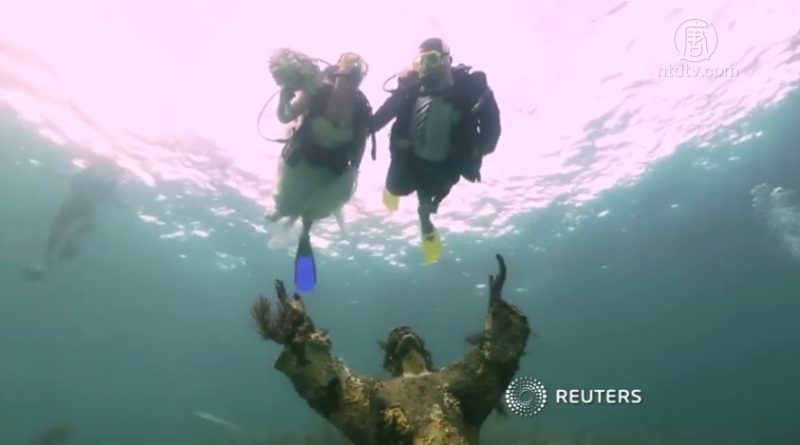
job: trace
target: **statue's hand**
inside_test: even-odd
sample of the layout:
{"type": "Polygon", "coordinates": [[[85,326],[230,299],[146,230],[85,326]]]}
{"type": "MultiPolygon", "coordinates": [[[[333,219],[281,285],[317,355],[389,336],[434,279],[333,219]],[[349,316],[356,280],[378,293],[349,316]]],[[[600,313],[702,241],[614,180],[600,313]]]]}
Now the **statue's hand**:
{"type": "Polygon", "coordinates": [[[506,271],[507,271],[505,262],[503,258],[500,254],[496,254],[496,258],[499,264],[499,271],[497,276],[491,275],[489,277],[490,299],[490,305],[499,301],[502,300],[502,291],[506,278],[506,271]]]}
{"type": "Polygon", "coordinates": [[[262,338],[286,345],[292,341],[300,329],[305,326],[313,328],[302,301],[301,297],[297,294],[290,298],[282,281],[276,279],[275,288],[278,301],[277,309],[273,312],[273,306],[267,298],[260,296],[252,307],[251,314],[256,324],[257,329],[262,338]]]}

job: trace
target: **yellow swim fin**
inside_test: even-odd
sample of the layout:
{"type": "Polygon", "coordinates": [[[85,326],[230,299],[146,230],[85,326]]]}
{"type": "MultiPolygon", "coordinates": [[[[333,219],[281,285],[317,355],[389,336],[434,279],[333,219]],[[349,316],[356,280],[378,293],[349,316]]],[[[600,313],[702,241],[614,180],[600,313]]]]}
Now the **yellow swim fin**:
{"type": "Polygon", "coordinates": [[[443,247],[440,235],[435,231],[431,233],[423,235],[423,237],[421,245],[426,263],[434,263],[438,261],[442,254],[443,247]]]}
{"type": "Polygon", "coordinates": [[[392,212],[398,210],[400,197],[395,195],[385,189],[383,192],[383,203],[386,209],[392,212]]]}

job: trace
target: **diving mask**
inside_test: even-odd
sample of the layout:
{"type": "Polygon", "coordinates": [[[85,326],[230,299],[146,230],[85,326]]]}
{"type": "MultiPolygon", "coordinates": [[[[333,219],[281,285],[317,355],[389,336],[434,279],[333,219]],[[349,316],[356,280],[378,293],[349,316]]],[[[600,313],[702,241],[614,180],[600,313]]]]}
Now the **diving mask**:
{"type": "Polygon", "coordinates": [[[447,56],[438,51],[433,50],[421,53],[413,60],[413,67],[419,74],[423,78],[439,72],[447,64],[447,56]]]}
{"type": "Polygon", "coordinates": [[[336,64],[336,75],[351,79],[358,85],[368,73],[368,66],[365,60],[357,54],[350,52],[342,54],[336,64]]]}

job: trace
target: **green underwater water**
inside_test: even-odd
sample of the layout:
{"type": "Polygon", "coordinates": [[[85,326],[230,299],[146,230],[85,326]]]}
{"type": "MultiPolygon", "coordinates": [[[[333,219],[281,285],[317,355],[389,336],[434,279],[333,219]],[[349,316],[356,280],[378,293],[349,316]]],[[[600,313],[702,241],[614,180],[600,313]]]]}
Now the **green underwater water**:
{"type": "MultiPolygon", "coordinates": [[[[330,329],[336,353],[359,371],[380,374],[381,354],[375,342],[398,324],[409,324],[425,337],[439,366],[456,359],[468,350],[462,337],[482,326],[488,274],[495,272],[494,253],[502,253],[510,266],[506,297],[527,313],[537,337],[532,339],[518,375],[534,376],[550,388],[642,388],[645,401],[636,406],[549,406],[536,417],[493,420],[485,443],[518,443],[549,430],[580,436],[613,434],[719,444],[800,444],[800,384],[800,258],[792,248],[792,234],[800,230],[800,199],[757,200],[756,186],[800,191],[799,100],[797,93],[772,109],[756,113],[740,125],[764,135],[735,146],[722,142],[711,148],[685,147],[655,165],[635,185],[610,191],[580,208],[560,203],[513,219],[520,233],[476,244],[466,235],[446,241],[462,260],[446,259],[432,267],[395,268],[352,249],[353,262],[329,257],[320,260],[321,286],[306,302],[317,325],[330,329]]],[[[182,184],[159,184],[154,190],[133,182],[124,186],[122,206],[107,209],[95,233],[87,238],[80,257],[39,284],[21,281],[20,272],[39,258],[52,217],[74,173],[70,152],[53,146],[5,112],[0,128],[0,443],[21,444],[52,423],[65,422],[75,427],[74,444],[167,444],[230,443],[227,430],[194,414],[203,411],[235,423],[250,432],[301,435],[319,429],[321,423],[272,365],[278,346],[260,341],[249,320],[249,306],[259,293],[270,293],[274,278],[291,281],[291,257],[266,248],[264,238],[221,221],[204,223],[215,228],[214,236],[177,241],[159,238],[157,228],[138,219],[136,212],[159,207],[158,193],[182,189],[182,184]],[[219,251],[231,252],[247,261],[240,268],[221,268],[219,251]]],[[[175,216],[190,222],[203,216],[210,203],[187,197],[175,216]]],[[[256,215],[262,209],[233,194],[223,200],[241,213],[256,215]]]]}

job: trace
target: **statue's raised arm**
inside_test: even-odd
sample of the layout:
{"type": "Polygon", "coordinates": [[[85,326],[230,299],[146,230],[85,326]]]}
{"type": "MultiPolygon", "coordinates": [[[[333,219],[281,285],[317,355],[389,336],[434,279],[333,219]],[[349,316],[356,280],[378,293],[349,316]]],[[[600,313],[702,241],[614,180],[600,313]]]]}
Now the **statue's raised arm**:
{"type": "Polygon", "coordinates": [[[344,362],[332,354],[332,344],[327,332],[316,328],[306,311],[301,297],[297,294],[289,298],[282,281],[276,279],[275,288],[278,300],[276,308],[262,295],[253,306],[251,314],[256,323],[258,332],[266,340],[272,340],[284,347],[274,367],[290,379],[297,393],[319,414],[328,420],[355,443],[364,443],[364,437],[371,433],[362,422],[369,417],[371,406],[371,388],[375,385],[372,378],[355,375],[344,362]]]}
{"type": "Polygon", "coordinates": [[[503,257],[498,254],[496,258],[499,264],[499,273],[489,277],[489,306],[483,330],[475,341],[475,347],[462,359],[442,371],[449,374],[448,379],[451,383],[451,390],[461,402],[464,417],[466,421],[476,427],[480,426],[492,411],[502,401],[503,395],[518,369],[520,360],[524,353],[531,332],[527,317],[517,308],[503,299],[502,292],[506,280],[507,270],[503,257]]]}

